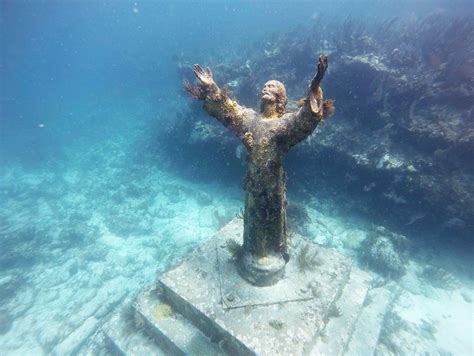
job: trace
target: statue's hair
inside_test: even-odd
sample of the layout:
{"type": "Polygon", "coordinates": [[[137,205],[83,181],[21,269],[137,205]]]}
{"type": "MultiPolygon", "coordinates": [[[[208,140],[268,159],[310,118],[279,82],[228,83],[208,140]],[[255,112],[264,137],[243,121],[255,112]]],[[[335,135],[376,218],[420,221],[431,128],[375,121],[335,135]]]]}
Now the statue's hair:
{"type": "MultiPolygon", "coordinates": [[[[279,116],[282,116],[285,112],[286,107],[288,100],[285,87],[280,81],[275,80],[271,80],[266,83],[266,84],[273,81],[277,88],[276,99],[276,110],[279,116]]],[[[261,102],[261,111],[263,111],[263,102],[261,102]]]]}

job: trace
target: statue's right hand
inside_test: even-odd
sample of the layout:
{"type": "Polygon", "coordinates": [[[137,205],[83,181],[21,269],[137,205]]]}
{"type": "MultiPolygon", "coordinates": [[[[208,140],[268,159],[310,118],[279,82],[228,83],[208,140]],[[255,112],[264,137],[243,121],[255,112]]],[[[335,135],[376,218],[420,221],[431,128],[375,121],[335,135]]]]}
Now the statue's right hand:
{"type": "Polygon", "coordinates": [[[208,86],[214,84],[213,75],[209,67],[208,67],[204,70],[199,64],[195,64],[193,69],[194,73],[199,81],[204,85],[208,86]]]}

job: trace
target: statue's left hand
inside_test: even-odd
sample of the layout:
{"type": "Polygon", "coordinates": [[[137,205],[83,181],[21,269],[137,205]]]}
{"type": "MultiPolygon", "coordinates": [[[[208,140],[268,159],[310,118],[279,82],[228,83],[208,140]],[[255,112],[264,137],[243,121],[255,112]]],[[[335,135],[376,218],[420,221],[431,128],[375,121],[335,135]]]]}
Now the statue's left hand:
{"type": "Polygon", "coordinates": [[[327,56],[323,55],[322,54],[319,58],[318,63],[318,69],[317,73],[312,80],[310,87],[311,90],[316,93],[319,89],[320,83],[322,80],[326,72],[328,65],[328,60],[327,56]]]}
{"type": "Polygon", "coordinates": [[[328,60],[327,56],[326,56],[322,54],[319,58],[318,69],[318,73],[320,73],[322,77],[325,73],[327,69],[328,65],[328,60]]]}
{"type": "Polygon", "coordinates": [[[199,64],[195,64],[194,67],[193,71],[200,83],[206,86],[210,86],[210,85],[214,84],[213,75],[209,67],[208,67],[204,70],[199,64]]]}

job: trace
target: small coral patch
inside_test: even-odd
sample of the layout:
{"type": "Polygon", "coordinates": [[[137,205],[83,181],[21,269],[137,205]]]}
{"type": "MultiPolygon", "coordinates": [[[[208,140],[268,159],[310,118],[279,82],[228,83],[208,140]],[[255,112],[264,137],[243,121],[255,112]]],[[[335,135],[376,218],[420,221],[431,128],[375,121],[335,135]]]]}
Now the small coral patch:
{"type": "Polygon", "coordinates": [[[169,304],[161,303],[154,306],[152,313],[154,318],[159,320],[161,319],[173,317],[175,313],[173,309],[169,304]]]}
{"type": "Polygon", "coordinates": [[[250,132],[246,132],[244,135],[244,142],[246,145],[246,146],[250,148],[253,144],[254,139],[253,138],[253,134],[250,132]]]}

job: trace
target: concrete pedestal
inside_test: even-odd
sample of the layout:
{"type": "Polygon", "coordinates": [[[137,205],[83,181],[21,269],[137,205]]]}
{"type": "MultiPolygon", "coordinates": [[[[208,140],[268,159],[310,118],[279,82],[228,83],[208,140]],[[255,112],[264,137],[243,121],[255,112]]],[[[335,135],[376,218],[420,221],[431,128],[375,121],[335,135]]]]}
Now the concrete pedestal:
{"type": "MultiPolygon", "coordinates": [[[[242,220],[234,219],[206,243],[190,254],[177,266],[160,276],[157,284],[143,291],[137,298],[133,306],[136,314],[137,333],[150,345],[145,346],[150,350],[156,345],[164,354],[183,355],[339,355],[355,354],[360,351],[358,340],[372,340],[364,350],[365,354],[371,354],[375,348],[384,313],[390,302],[391,294],[378,288],[371,291],[371,277],[366,273],[352,266],[351,260],[334,251],[319,246],[299,236],[293,236],[290,243],[291,258],[285,269],[285,275],[275,286],[257,287],[244,280],[238,273],[236,260],[228,246],[229,238],[240,244],[242,237],[242,220]],[[379,316],[368,324],[366,318],[371,315],[379,316]],[[373,299],[376,294],[377,304],[366,302],[373,299]]],[[[113,318],[102,330],[109,345],[125,354],[135,354],[138,336],[123,338],[118,330],[122,327],[119,318],[113,318]]]]}

